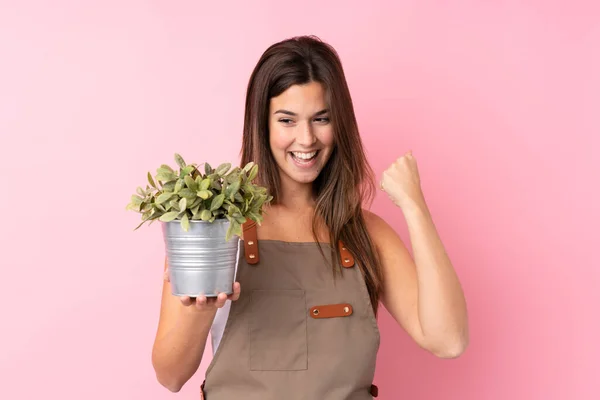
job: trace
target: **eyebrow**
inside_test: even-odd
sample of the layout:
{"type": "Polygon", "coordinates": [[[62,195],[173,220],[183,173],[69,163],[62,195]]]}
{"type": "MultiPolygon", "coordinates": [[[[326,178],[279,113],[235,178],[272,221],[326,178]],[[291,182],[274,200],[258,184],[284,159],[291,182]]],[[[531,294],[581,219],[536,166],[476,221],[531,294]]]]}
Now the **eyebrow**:
{"type": "MultiPolygon", "coordinates": [[[[297,114],[291,111],[283,109],[281,109],[276,111],[272,114],[283,114],[291,116],[297,116],[297,114]]],[[[316,115],[313,116],[320,116],[329,112],[329,110],[328,109],[324,109],[314,114],[316,115]]]]}

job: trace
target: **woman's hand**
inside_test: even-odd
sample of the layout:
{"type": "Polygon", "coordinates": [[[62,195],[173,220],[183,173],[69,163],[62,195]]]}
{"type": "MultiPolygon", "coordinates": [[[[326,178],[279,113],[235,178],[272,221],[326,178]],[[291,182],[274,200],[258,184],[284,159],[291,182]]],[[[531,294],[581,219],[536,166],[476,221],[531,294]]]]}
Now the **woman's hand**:
{"type": "Polygon", "coordinates": [[[383,172],[380,187],[398,207],[404,210],[407,207],[416,205],[420,206],[424,204],[424,198],[421,186],[419,173],[416,160],[411,150],[398,159],[387,169],[383,172]]]}
{"type": "MultiPolygon", "coordinates": [[[[180,300],[183,305],[187,307],[193,306],[199,310],[206,311],[224,307],[226,300],[235,301],[239,299],[241,291],[241,286],[239,282],[235,282],[233,285],[233,294],[227,295],[224,293],[218,293],[217,297],[209,297],[203,296],[195,297],[184,296],[180,297],[180,300]]],[[[167,268],[164,273],[164,279],[166,282],[170,282],[168,270],[167,268]]]]}

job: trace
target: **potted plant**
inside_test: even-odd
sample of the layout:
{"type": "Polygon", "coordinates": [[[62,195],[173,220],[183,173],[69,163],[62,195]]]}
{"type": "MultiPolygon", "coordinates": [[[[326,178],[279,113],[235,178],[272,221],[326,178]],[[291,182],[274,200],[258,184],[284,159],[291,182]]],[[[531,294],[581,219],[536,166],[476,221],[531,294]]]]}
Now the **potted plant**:
{"type": "Polygon", "coordinates": [[[139,187],[126,208],[140,213],[142,221],[134,230],[149,222],[160,221],[169,265],[169,277],[174,295],[195,297],[202,294],[213,298],[218,292],[231,294],[239,248],[239,238],[242,232],[242,225],[250,219],[260,224],[263,218],[263,207],[272,200],[266,189],[253,183],[259,168],[252,162],[242,167],[231,168],[231,163],[224,163],[214,169],[206,162],[202,173],[197,164],[187,164],[179,154],[175,154],[176,170],[165,164],[158,168],[154,177],[148,171],[146,188],[139,187]]]}

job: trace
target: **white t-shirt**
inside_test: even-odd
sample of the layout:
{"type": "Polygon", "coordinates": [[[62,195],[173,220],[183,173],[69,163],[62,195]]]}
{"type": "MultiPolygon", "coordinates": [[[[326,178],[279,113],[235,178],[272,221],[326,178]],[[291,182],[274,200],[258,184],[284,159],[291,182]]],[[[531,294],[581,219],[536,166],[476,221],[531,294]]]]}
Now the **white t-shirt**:
{"type": "MultiPolygon", "coordinates": [[[[231,300],[227,300],[225,304],[222,308],[218,309],[210,331],[212,350],[214,356],[221,341],[228,318],[231,306],[231,300]]],[[[241,242],[241,238],[238,243],[238,251],[236,256],[235,277],[237,277],[237,269],[238,267],[240,250],[242,241],[241,242]]]]}
{"type": "Polygon", "coordinates": [[[225,305],[222,308],[218,309],[210,331],[213,357],[214,356],[221,341],[229,314],[231,306],[231,300],[227,300],[225,305]]]}

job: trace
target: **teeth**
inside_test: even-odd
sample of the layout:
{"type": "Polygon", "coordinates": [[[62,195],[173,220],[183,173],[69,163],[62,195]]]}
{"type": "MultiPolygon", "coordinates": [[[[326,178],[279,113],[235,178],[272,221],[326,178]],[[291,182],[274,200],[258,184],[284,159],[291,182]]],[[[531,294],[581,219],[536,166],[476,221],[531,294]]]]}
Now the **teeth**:
{"type": "Polygon", "coordinates": [[[312,159],[317,153],[315,150],[314,152],[308,153],[292,152],[292,153],[296,158],[306,160],[312,159]]]}

